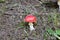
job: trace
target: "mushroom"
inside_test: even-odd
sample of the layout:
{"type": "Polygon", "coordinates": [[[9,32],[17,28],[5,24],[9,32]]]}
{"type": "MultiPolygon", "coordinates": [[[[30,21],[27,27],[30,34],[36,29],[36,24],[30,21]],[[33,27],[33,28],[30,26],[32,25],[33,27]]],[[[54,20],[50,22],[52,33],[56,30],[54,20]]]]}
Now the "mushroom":
{"type": "Polygon", "coordinates": [[[60,0],[58,0],[57,5],[58,3],[59,9],[59,13],[60,11],[60,0]]]}
{"type": "Polygon", "coordinates": [[[30,31],[35,30],[35,28],[33,26],[33,21],[35,24],[36,20],[36,17],[30,14],[26,16],[24,20],[24,21],[30,23],[28,24],[30,27],[30,31]]]}

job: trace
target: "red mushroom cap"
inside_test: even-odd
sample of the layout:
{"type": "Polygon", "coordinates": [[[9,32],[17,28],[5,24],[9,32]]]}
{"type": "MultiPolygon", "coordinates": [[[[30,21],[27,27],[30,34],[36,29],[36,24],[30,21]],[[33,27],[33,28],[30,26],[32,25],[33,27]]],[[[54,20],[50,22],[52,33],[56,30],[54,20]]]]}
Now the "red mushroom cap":
{"type": "Polygon", "coordinates": [[[36,17],[30,14],[31,15],[27,15],[24,20],[26,22],[36,22],[36,17]]]}

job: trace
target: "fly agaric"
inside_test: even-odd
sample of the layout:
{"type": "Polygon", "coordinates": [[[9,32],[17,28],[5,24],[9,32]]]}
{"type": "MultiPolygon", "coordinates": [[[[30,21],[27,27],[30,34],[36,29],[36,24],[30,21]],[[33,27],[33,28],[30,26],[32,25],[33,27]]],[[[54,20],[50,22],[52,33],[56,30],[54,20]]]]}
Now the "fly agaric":
{"type": "Polygon", "coordinates": [[[35,28],[33,26],[33,21],[35,24],[36,20],[36,17],[30,14],[26,16],[24,20],[24,21],[30,23],[28,24],[30,27],[30,31],[35,30],[35,28]]]}

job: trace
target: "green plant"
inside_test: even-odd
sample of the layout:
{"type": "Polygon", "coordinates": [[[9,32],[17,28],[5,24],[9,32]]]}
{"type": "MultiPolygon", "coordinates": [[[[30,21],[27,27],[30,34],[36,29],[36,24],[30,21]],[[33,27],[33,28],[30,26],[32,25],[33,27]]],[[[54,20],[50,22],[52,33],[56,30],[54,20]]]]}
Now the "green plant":
{"type": "Polygon", "coordinates": [[[60,29],[52,30],[51,28],[49,29],[48,27],[47,31],[49,34],[54,36],[60,40],[60,36],[59,38],[60,33],[60,29]]]}
{"type": "Polygon", "coordinates": [[[6,1],[4,0],[0,0],[0,3],[4,3],[6,1]]]}
{"type": "Polygon", "coordinates": [[[58,25],[59,20],[58,22],[58,16],[57,18],[58,14],[54,14],[52,15],[53,19],[53,22],[55,26],[59,26],[58,25]]]}
{"type": "Polygon", "coordinates": [[[55,13],[53,14],[49,14],[48,17],[48,23],[52,22],[55,26],[59,26],[60,22],[60,16],[59,18],[60,14],[55,13]]]}
{"type": "Polygon", "coordinates": [[[22,28],[24,28],[28,26],[28,22],[21,22],[17,24],[17,27],[22,28]]]}
{"type": "Polygon", "coordinates": [[[50,13],[48,16],[48,23],[52,22],[52,18],[53,19],[50,13]]]}

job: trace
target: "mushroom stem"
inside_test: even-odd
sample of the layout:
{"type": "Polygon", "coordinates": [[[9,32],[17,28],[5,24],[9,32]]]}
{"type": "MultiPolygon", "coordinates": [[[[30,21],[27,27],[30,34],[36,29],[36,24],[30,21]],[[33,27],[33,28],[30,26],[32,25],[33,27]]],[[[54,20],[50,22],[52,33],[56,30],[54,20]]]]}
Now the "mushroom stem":
{"type": "Polygon", "coordinates": [[[30,28],[30,32],[31,31],[36,29],[33,27],[33,23],[29,23],[30,28]]]}
{"type": "Polygon", "coordinates": [[[58,3],[57,3],[59,7],[59,13],[60,11],[60,0],[58,0],[58,3]]]}
{"type": "Polygon", "coordinates": [[[59,13],[60,11],[60,4],[59,6],[59,13]]]}

